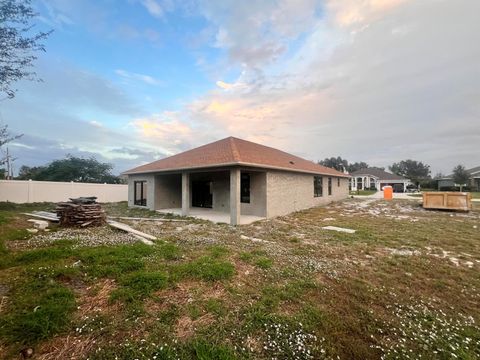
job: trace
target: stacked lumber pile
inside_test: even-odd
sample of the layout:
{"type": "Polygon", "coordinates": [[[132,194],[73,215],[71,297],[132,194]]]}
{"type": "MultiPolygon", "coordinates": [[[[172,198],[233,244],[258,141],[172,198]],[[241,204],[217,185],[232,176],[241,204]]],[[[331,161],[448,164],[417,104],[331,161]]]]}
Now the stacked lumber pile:
{"type": "Polygon", "coordinates": [[[58,203],[56,209],[56,213],[62,226],[79,226],[83,227],[90,226],[98,226],[106,224],[106,215],[100,204],[96,202],[96,197],[80,197],[82,198],[70,199],[72,201],[58,203]]]}

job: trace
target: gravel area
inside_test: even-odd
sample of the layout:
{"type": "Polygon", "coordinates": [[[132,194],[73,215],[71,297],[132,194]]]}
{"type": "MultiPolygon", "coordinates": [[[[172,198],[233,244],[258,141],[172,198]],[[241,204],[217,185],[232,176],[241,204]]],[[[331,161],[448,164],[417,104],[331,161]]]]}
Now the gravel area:
{"type": "Polygon", "coordinates": [[[135,243],[139,240],[131,235],[125,232],[118,231],[107,226],[80,229],[82,228],[67,228],[56,231],[39,233],[31,238],[26,240],[11,242],[10,246],[17,249],[38,247],[47,246],[59,240],[71,240],[75,241],[74,247],[89,246],[114,245],[135,243]]]}

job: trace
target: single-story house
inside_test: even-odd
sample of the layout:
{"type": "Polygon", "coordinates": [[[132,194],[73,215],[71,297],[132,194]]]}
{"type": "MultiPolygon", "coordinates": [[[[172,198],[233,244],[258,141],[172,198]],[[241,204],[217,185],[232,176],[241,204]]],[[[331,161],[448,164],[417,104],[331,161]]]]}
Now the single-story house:
{"type": "Polygon", "coordinates": [[[412,184],[410,180],[405,178],[405,177],[390,173],[378,168],[364,168],[351,173],[350,188],[352,191],[361,190],[373,190],[382,191],[384,186],[392,186],[395,192],[405,192],[408,185],[412,184]]]}
{"type": "MultiPolygon", "coordinates": [[[[469,181],[466,185],[470,188],[471,191],[480,191],[480,166],[465,170],[471,175],[469,181]]],[[[452,174],[438,180],[438,190],[441,190],[445,188],[452,188],[458,186],[453,179],[453,174],[452,174]]]]}
{"type": "Polygon", "coordinates": [[[139,206],[163,212],[203,218],[220,222],[228,222],[233,225],[249,223],[260,219],[273,217],[343,199],[348,196],[348,183],[349,175],[270,147],[232,137],[224,139],[147,164],[135,168],[125,172],[128,177],[129,192],[128,201],[129,206],[139,206]]]}

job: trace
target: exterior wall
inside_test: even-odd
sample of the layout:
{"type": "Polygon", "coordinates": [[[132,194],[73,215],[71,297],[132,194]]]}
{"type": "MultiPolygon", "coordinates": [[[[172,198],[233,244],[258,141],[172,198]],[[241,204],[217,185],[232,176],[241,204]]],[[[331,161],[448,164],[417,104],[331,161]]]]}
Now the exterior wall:
{"type": "MultiPolygon", "coordinates": [[[[155,209],[181,208],[182,202],[182,183],[181,174],[173,174],[169,175],[159,175],[155,176],[155,199],[154,203],[155,209]]],[[[149,190],[147,183],[147,194],[149,190]]],[[[147,200],[148,203],[148,197],[147,200]]]]}
{"type": "Polygon", "coordinates": [[[29,180],[25,181],[21,180],[0,180],[0,201],[7,201],[15,203],[54,202],[68,201],[69,199],[84,196],[96,196],[98,202],[113,202],[126,201],[128,197],[128,186],[123,184],[100,184],[86,183],[64,182],[36,181],[29,180]]]}
{"type": "Polygon", "coordinates": [[[267,172],[251,172],[247,171],[250,175],[250,203],[241,203],[241,215],[250,215],[264,217],[266,216],[266,191],[267,185],[266,181],[267,177],[267,172]]]}
{"type": "MultiPolygon", "coordinates": [[[[250,173],[250,204],[240,203],[241,214],[265,217],[274,217],[344,199],[348,197],[349,179],[332,176],[332,195],[328,195],[328,176],[323,175],[323,197],[314,197],[313,174],[306,174],[283,171],[270,170],[265,172],[255,171],[244,169],[243,171],[250,173]],[[340,186],[337,185],[340,178],[340,186]]],[[[147,180],[147,208],[152,210],[166,208],[181,208],[181,180],[180,175],[164,175],[145,174],[141,175],[128,175],[128,194],[129,206],[134,206],[134,181],[147,180]]],[[[212,181],[213,211],[230,213],[230,178],[228,172],[213,172],[197,175],[212,181]]]]}
{"type": "Polygon", "coordinates": [[[223,212],[230,212],[230,173],[212,173],[212,182],[213,210],[223,212]]]}
{"type": "Polygon", "coordinates": [[[328,176],[322,176],[323,180],[323,197],[314,197],[314,190],[313,181],[314,175],[289,172],[275,171],[269,171],[267,174],[267,217],[279,216],[316,206],[324,205],[334,201],[342,200],[348,197],[349,178],[340,178],[340,186],[338,186],[337,177],[332,177],[332,195],[328,195],[328,176]]]}
{"type": "Polygon", "coordinates": [[[350,188],[352,191],[363,190],[368,190],[372,187],[374,187],[378,190],[380,190],[379,181],[376,177],[363,175],[361,176],[357,176],[353,177],[349,180],[350,182],[350,188]]]}
{"type": "Polygon", "coordinates": [[[472,179],[472,184],[471,182],[472,190],[475,191],[480,191],[480,177],[478,178],[476,178],[472,179]]]}
{"type": "MultiPolygon", "coordinates": [[[[147,195],[146,193],[147,206],[145,206],[151,210],[155,210],[155,175],[151,174],[138,174],[134,175],[128,175],[128,206],[132,207],[138,205],[134,205],[134,181],[147,181],[147,195]]],[[[143,206],[137,206],[143,208],[143,206]]]]}

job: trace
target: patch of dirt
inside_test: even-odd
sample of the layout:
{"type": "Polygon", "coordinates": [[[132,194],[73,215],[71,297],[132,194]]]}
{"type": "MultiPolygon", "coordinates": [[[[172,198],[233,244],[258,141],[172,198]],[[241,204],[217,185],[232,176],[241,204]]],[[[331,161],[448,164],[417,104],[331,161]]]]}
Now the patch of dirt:
{"type": "Polygon", "coordinates": [[[153,314],[163,311],[173,305],[176,306],[182,306],[187,304],[193,301],[195,289],[198,289],[200,283],[192,281],[186,281],[179,283],[173,288],[166,289],[155,292],[152,296],[151,299],[147,299],[144,304],[145,308],[148,313],[153,314]]]}
{"type": "Polygon", "coordinates": [[[226,295],[225,289],[222,283],[215,283],[211,286],[207,287],[203,293],[203,297],[207,299],[221,299],[225,297],[226,295]]]}
{"type": "Polygon", "coordinates": [[[179,318],[175,326],[175,333],[177,338],[181,340],[185,340],[191,338],[195,334],[196,330],[200,327],[208,326],[209,324],[213,323],[215,319],[213,315],[208,313],[194,320],[187,316],[183,316],[179,318]]]}
{"type": "Polygon", "coordinates": [[[173,288],[158,291],[153,294],[152,298],[146,300],[144,306],[148,313],[154,314],[167,309],[171,306],[183,306],[192,302],[195,300],[200,299],[206,300],[211,298],[218,299],[224,298],[227,295],[223,284],[218,282],[212,284],[192,280],[188,280],[179,283],[173,288]]]}
{"type": "Polygon", "coordinates": [[[59,336],[43,344],[36,350],[34,350],[40,354],[34,358],[41,360],[60,360],[71,359],[69,360],[85,359],[86,355],[96,348],[96,341],[94,336],[90,335],[71,336],[67,335],[68,336],[59,336]]]}
{"type": "Polygon", "coordinates": [[[283,316],[288,316],[288,317],[292,316],[296,314],[302,310],[302,304],[298,303],[295,303],[289,301],[283,302],[279,305],[279,309],[275,312],[283,316]]]}
{"type": "Polygon", "coordinates": [[[233,280],[234,283],[243,285],[252,283],[252,278],[256,275],[257,271],[257,269],[252,265],[245,263],[241,261],[236,261],[235,264],[235,268],[236,272],[234,277],[233,280]]]}
{"type": "Polygon", "coordinates": [[[75,277],[71,277],[63,274],[58,277],[56,277],[56,280],[61,283],[70,288],[78,295],[83,295],[88,288],[86,287],[84,282],[80,279],[75,277]]]}
{"type": "Polygon", "coordinates": [[[256,334],[256,336],[252,336],[248,335],[245,340],[244,343],[244,347],[250,351],[251,352],[257,353],[261,353],[263,349],[262,350],[263,344],[261,338],[263,334],[259,333],[260,334],[256,334]]]}
{"type": "Polygon", "coordinates": [[[0,297],[6,296],[7,295],[9,291],[9,287],[7,285],[1,284],[0,285],[0,297]]]}
{"type": "Polygon", "coordinates": [[[6,305],[8,301],[8,297],[6,296],[1,296],[0,299],[0,312],[1,314],[5,305],[6,305]]]}
{"type": "Polygon", "coordinates": [[[111,292],[117,288],[115,281],[111,279],[102,279],[95,285],[86,288],[83,294],[77,301],[78,306],[77,309],[77,316],[84,317],[96,313],[112,313],[118,309],[118,305],[110,304],[109,300],[111,292]]]}

